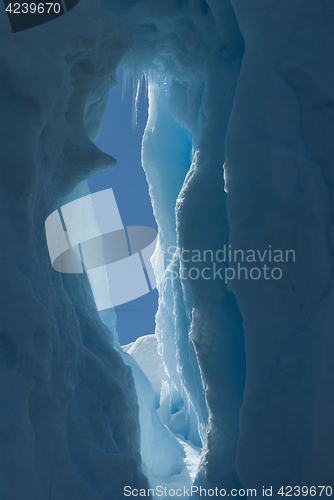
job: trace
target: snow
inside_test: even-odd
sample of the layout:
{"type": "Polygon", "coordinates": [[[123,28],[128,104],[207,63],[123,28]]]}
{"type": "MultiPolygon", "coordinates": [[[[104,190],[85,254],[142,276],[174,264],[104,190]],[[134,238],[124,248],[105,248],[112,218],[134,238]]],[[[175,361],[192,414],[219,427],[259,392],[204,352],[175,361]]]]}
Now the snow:
{"type": "Polygon", "coordinates": [[[157,340],[156,336],[154,334],[140,337],[134,342],[125,346],[122,346],[123,350],[132,356],[136,361],[148,379],[157,397],[160,398],[161,387],[162,385],[163,369],[161,359],[158,353],[157,340]]]}
{"type": "MultiPolygon", "coordinates": [[[[332,92],[333,8],[329,2],[253,0],[252,4],[238,0],[138,1],[96,0],[80,0],[77,6],[57,20],[13,34],[4,8],[0,12],[2,76],[0,86],[1,112],[0,224],[4,238],[1,246],[0,419],[0,499],[53,500],[120,500],[125,485],[140,488],[159,485],[219,488],[333,484],[334,457],[333,434],[333,255],[332,92]],[[86,180],[96,170],[113,167],[116,160],[93,145],[100,132],[109,92],[116,84],[116,67],[132,73],[148,87],[149,116],[142,144],[142,161],[159,230],[158,243],[152,261],[160,294],[155,332],[122,349],[118,342],[113,308],[98,313],[86,274],[61,273],[52,269],[45,234],[45,220],[60,207],[90,194],[86,180]],[[185,261],[178,250],[215,253],[224,247],[262,252],[268,248],[295,251],[296,261],[281,262],[282,279],[219,280],[205,278],[204,271],[213,269],[214,261],[185,261]],[[194,266],[199,279],[181,278],[194,266]]],[[[134,124],[139,86],[134,86],[134,124]]]]}
{"type": "MultiPolygon", "coordinates": [[[[200,49],[195,65],[190,58],[185,66],[182,54],[175,56],[174,80],[167,77],[167,96],[159,80],[159,75],[148,73],[149,118],[143,141],[143,165],[148,179],[153,207],[158,224],[162,258],[165,262],[165,279],[158,291],[160,296],[156,332],[167,378],[163,383],[159,411],[162,421],[175,433],[199,447],[205,446],[196,484],[227,485],[236,485],[235,458],[239,432],[238,420],[243,391],[245,371],[241,319],[234,297],[230,293],[225,296],[220,282],[169,280],[172,271],[178,276],[184,265],[175,254],[171,259],[169,248],[178,246],[187,250],[209,248],[216,250],[228,241],[228,228],[222,172],[224,157],[224,138],[239,70],[242,49],[232,48],[235,38],[242,47],[235,33],[230,41],[231,49],[225,53],[218,50],[220,35],[211,27],[211,34],[201,26],[193,35],[199,38],[197,47],[201,47],[202,35],[210,47],[210,54],[206,60],[200,49]],[[182,129],[177,127],[173,118],[192,132],[192,152],[181,161],[180,153],[186,150],[189,139],[182,129]],[[180,165],[188,165],[181,179],[180,165]],[[224,89],[216,85],[217,81],[224,81],[224,89]],[[173,143],[173,152],[167,147],[173,143]],[[176,191],[176,178],[180,182],[176,191]],[[177,176],[171,185],[175,171],[177,176]]],[[[156,35],[159,44],[159,35],[173,43],[168,27],[178,33],[178,20],[172,26],[160,25],[159,13],[155,13],[155,22],[162,32],[156,35]]],[[[164,51],[161,47],[161,59],[170,72],[170,61],[164,62],[164,51]]],[[[185,52],[187,54],[189,39],[184,36],[185,52]]]]}
{"type": "Polygon", "coordinates": [[[46,242],[45,221],[73,188],[95,170],[114,165],[115,160],[99,150],[91,141],[98,135],[109,90],[115,83],[114,76],[118,62],[132,44],[131,35],[124,22],[114,14],[102,13],[98,3],[83,0],[70,12],[58,19],[32,29],[13,34],[4,8],[0,9],[1,51],[2,70],[1,83],[1,229],[5,235],[1,247],[1,327],[0,342],[1,398],[0,433],[0,495],[3,500],[23,499],[30,500],[79,498],[85,500],[119,499],[126,484],[147,487],[148,483],[141,469],[139,413],[132,373],[114,347],[113,335],[99,319],[87,278],[83,275],[57,273],[52,268],[46,242]]]}
{"type": "Polygon", "coordinates": [[[226,173],[228,185],[227,204],[231,230],[230,242],[234,248],[265,248],[269,243],[274,248],[296,250],[296,263],[282,263],[283,278],[279,281],[235,282],[231,285],[243,317],[247,366],[245,394],[240,420],[241,432],[237,456],[237,469],[244,486],[268,483],[273,485],[333,483],[333,466],[332,429],[328,417],[332,407],[332,370],[327,360],[334,345],[326,330],[331,321],[332,298],[333,250],[331,241],[332,215],[332,184],[328,160],[332,146],[328,138],[332,125],[329,119],[332,73],[328,68],[328,59],[332,50],[333,35],[325,18],[332,19],[333,9],[327,2],[318,10],[309,2],[257,2],[251,15],[246,5],[233,1],[246,49],[226,139],[226,173]]]}
{"type": "Polygon", "coordinates": [[[182,447],[174,436],[170,431],[161,421],[158,416],[156,409],[157,398],[147,377],[134,360],[128,353],[124,353],[123,358],[126,364],[130,366],[134,377],[139,407],[139,415],[141,434],[141,445],[140,450],[145,473],[151,482],[155,480],[164,480],[178,474],[185,468],[183,460],[185,454],[182,447]]]}
{"type": "Polygon", "coordinates": [[[141,453],[144,469],[150,481],[151,487],[184,488],[189,488],[195,478],[201,455],[201,449],[186,441],[181,436],[173,435],[159,419],[160,394],[163,382],[166,378],[157,347],[157,339],[155,335],[149,335],[138,338],[135,342],[122,347],[123,351],[129,355],[124,357],[126,363],[132,367],[135,379],[140,411],[141,437],[141,453]],[[138,366],[133,362],[131,358],[137,362],[138,366]]]}

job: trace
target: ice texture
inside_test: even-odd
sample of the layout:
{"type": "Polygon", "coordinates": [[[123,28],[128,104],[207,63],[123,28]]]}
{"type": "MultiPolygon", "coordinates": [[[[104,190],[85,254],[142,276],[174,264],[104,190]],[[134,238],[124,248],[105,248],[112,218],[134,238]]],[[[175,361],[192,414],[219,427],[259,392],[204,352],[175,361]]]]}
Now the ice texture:
{"type": "Polygon", "coordinates": [[[44,225],[47,218],[77,184],[97,169],[109,167],[115,164],[115,160],[102,152],[91,142],[98,136],[109,91],[115,83],[115,73],[118,62],[132,44],[132,36],[125,24],[116,14],[103,12],[97,2],[80,0],[79,4],[69,13],[58,19],[32,29],[13,34],[4,8],[0,9],[1,45],[0,113],[1,167],[1,258],[0,407],[0,496],[2,500],[40,500],[44,499],[117,500],[122,496],[124,486],[147,487],[148,483],[141,470],[139,412],[132,372],[115,348],[111,331],[100,321],[86,275],[59,274],[52,269],[47,249],[44,225]]]}
{"type": "Polygon", "coordinates": [[[219,280],[215,281],[169,279],[171,271],[177,273],[185,267],[171,247],[202,251],[209,248],[215,252],[228,242],[229,234],[222,167],[224,162],[224,140],[235,92],[244,45],[230,2],[197,2],[181,3],[176,11],[171,1],[160,7],[146,0],[124,16],[135,35],[134,62],[130,53],[123,62],[125,68],[147,67],[149,106],[149,118],[143,139],[142,162],[148,179],[153,207],[159,229],[160,246],[155,262],[158,272],[159,262],[164,261],[165,279],[159,290],[160,296],[156,330],[159,346],[167,377],[162,386],[159,414],[169,428],[197,446],[203,446],[203,455],[195,483],[207,487],[233,487],[239,484],[235,464],[236,451],[239,435],[239,410],[242,402],[245,374],[245,361],[241,317],[233,294],[227,291],[219,280]],[[163,77],[165,72],[172,76],[163,77]]]}
{"type": "Polygon", "coordinates": [[[122,347],[124,351],[131,355],[136,361],[148,379],[155,394],[158,401],[160,400],[160,396],[163,374],[163,366],[158,351],[157,338],[155,334],[140,337],[134,342],[122,347]]]}
{"type": "Polygon", "coordinates": [[[140,411],[141,443],[141,454],[143,462],[143,468],[150,482],[151,487],[184,488],[190,488],[196,475],[201,455],[201,448],[194,445],[180,436],[176,437],[161,421],[160,400],[162,386],[168,379],[159,355],[156,335],[148,335],[138,338],[135,342],[121,347],[125,353],[124,358],[125,362],[131,366],[135,380],[140,411]]]}
{"type": "MultiPolygon", "coordinates": [[[[233,280],[227,290],[219,281],[168,281],[168,268],[161,289],[156,332],[163,361],[170,380],[161,391],[161,416],[171,428],[194,440],[193,428],[197,425],[205,447],[202,463],[196,480],[197,484],[252,487],[290,485],[333,484],[332,366],[331,313],[333,262],[332,193],[332,87],[333,73],[331,69],[333,5],[326,1],[318,8],[313,2],[252,2],[230,1],[186,2],[155,4],[146,0],[124,15],[136,39],[134,68],[147,67],[150,105],[150,115],[143,142],[143,165],[148,177],[155,214],[159,225],[162,258],[166,258],[167,246],[174,245],[189,250],[217,249],[228,243],[235,249],[257,249],[262,252],[269,247],[295,251],[297,261],[282,263],[283,278],[279,280],[233,280]],[[171,116],[191,133],[192,150],[188,170],[179,193],[169,183],[179,161],[181,129],[173,139],[175,157],[170,155],[170,117],[166,110],[167,99],[171,116]],[[164,73],[171,75],[167,78],[168,98],[165,94],[164,73]],[[223,183],[220,166],[225,162],[223,183]],[[183,403],[186,418],[181,420],[183,403]],[[152,76],[152,66],[158,72],[152,76]]],[[[175,254],[169,268],[178,271],[185,267],[175,254]]],[[[131,68],[131,53],[124,61],[131,68]]]]}
{"type": "MultiPolygon", "coordinates": [[[[178,269],[181,262],[170,251],[170,247],[202,248],[203,244],[217,248],[228,238],[228,228],[224,207],[222,172],[224,135],[230,112],[243,50],[243,43],[230,4],[225,2],[213,12],[205,1],[179,7],[167,2],[161,6],[149,1],[124,9],[115,5],[123,20],[113,13],[113,3],[102,5],[110,12],[102,11],[97,3],[83,0],[70,13],[55,21],[17,34],[15,43],[5,13],[1,19],[4,42],[2,54],[6,70],[2,85],[2,99],[14,119],[2,127],[4,145],[2,179],[4,206],[13,211],[9,218],[12,235],[4,247],[12,267],[7,264],[4,273],[8,282],[2,308],[4,316],[4,356],[13,373],[4,379],[22,407],[15,420],[28,442],[18,441],[29,457],[20,485],[10,475],[21,470],[17,455],[8,461],[2,484],[4,498],[20,497],[23,490],[34,499],[73,496],[73,492],[81,498],[117,498],[125,484],[148,485],[141,472],[139,418],[142,423],[141,451],[150,481],[162,476],[187,481],[196,474],[199,447],[205,447],[197,482],[201,484],[235,484],[234,458],[238,434],[238,415],[243,385],[243,351],[240,320],[231,294],[225,295],[218,282],[212,290],[199,283],[184,283],[167,279],[160,285],[160,299],[156,334],[164,371],[157,413],[157,396],[143,372],[129,360],[136,382],[136,393],[131,372],[121,359],[117,338],[113,343],[114,315],[110,310],[98,316],[86,276],[55,275],[50,265],[43,228],[45,220],[57,207],[79,197],[68,193],[97,169],[110,167],[116,162],[91,142],[98,136],[109,91],[115,83],[115,68],[123,56],[122,67],[139,75],[144,71],[149,89],[150,114],[143,141],[143,163],[159,228],[159,250],[156,256],[165,268],[178,269]],[[151,452],[145,440],[147,436],[160,441],[160,449],[166,449],[166,460],[151,452]],[[21,373],[32,381],[23,396],[16,386],[15,377],[22,377],[21,373]],[[225,317],[225,309],[233,310],[232,319],[225,317]],[[189,470],[183,466],[196,456],[189,470]],[[182,436],[182,446],[171,433],[182,436]],[[35,345],[30,340],[37,330],[35,345]],[[22,370],[19,360],[25,356],[22,370]],[[28,314],[32,322],[28,329],[28,314]]],[[[11,432],[3,449],[4,456],[11,457],[12,419],[5,417],[11,432]]],[[[10,411],[5,392],[4,408],[10,411]]]]}
{"type": "Polygon", "coordinates": [[[319,7],[309,1],[274,2],[254,1],[251,6],[237,0],[232,0],[240,28],[245,40],[245,52],[226,140],[227,205],[231,231],[230,242],[235,248],[264,248],[271,244],[273,248],[294,249],[296,254],[295,262],[282,262],[283,276],[279,281],[234,281],[232,289],[236,296],[244,322],[247,375],[240,423],[241,431],[237,456],[237,470],[243,485],[271,483],[276,488],[283,484],[306,485],[323,484],[334,485],[333,413],[333,281],[333,140],[333,69],[331,64],[334,38],[331,26],[334,14],[333,3],[325,1],[319,7]]]}
{"type": "MultiPolygon", "coordinates": [[[[306,0],[255,0],[248,2],[237,0],[101,0],[81,0],[71,12],[47,24],[13,35],[4,9],[0,10],[1,52],[1,223],[3,238],[1,247],[0,418],[0,499],[51,500],[119,500],[125,485],[140,488],[161,484],[178,485],[194,483],[208,488],[256,487],[290,485],[334,485],[333,403],[333,252],[332,97],[333,5],[329,0],[317,3],[306,0]],[[145,337],[123,352],[118,342],[113,309],[97,312],[86,275],[57,274],[51,267],[44,232],[45,219],[61,205],[88,193],[85,181],[94,170],[112,167],[116,161],[95,146],[117,66],[133,74],[139,83],[134,89],[133,124],[141,81],[148,86],[149,116],[142,144],[142,161],[159,230],[159,244],[152,260],[159,285],[159,308],[156,319],[156,337],[145,337]],[[235,280],[227,285],[221,280],[170,278],[189,268],[176,249],[215,251],[229,245],[241,250],[275,248],[295,251],[296,262],[282,262],[282,280],[235,280]]],[[[201,272],[207,263],[198,261],[197,267],[201,272]]]]}
{"type": "MultiPolygon", "coordinates": [[[[123,356],[126,363],[131,366],[135,381],[139,407],[139,413],[141,432],[141,454],[143,461],[145,471],[151,483],[159,485],[175,476],[180,475],[183,471],[183,477],[185,484],[190,485],[190,478],[186,479],[187,473],[187,468],[183,460],[186,456],[182,447],[176,438],[160,419],[156,410],[159,403],[159,399],[152,387],[151,382],[146,375],[141,365],[137,361],[151,360],[155,366],[157,362],[158,353],[155,354],[152,348],[151,336],[146,336],[136,341],[137,345],[129,348],[128,353],[124,352],[123,356]],[[138,345],[145,343],[148,349],[139,354],[138,345]]],[[[153,375],[151,371],[148,375],[153,375]]]]}

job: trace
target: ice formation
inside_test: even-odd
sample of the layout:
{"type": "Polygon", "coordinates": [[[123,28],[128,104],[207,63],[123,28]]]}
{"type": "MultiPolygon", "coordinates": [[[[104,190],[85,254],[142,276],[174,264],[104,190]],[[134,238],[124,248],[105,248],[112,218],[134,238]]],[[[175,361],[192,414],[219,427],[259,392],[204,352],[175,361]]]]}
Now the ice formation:
{"type": "Polygon", "coordinates": [[[86,276],[55,273],[50,265],[43,227],[47,216],[57,208],[60,198],[65,196],[93,170],[113,165],[115,161],[100,151],[92,141],[98,135],[108,94],[115,82],[113,75],[120,59],[131,46],[132,40],[129,30],[116,14],[102,12],[98,3],[83,0],[67,15],[32,29],[13,34],[3,7],[0,14],[1,44],[1,222],[4,235],[1,247],[1,329],[0,340],[1,362],[1,438],[0,497],[5,500],[36,500],[50,498],[91,500],[117,498],[122,495],[124,485],[149,486],[141,470],[140,441],[137,399],[131,369],[125,365],[119,353],[113,347],[112,333],[100,322],[86,276]]]}
{"type": "Polygon", "coordinates": [[[266,481],[276,488],[282,484],[333,484],[334,472],[333,423],[333,406],[332,321],[333,229],[332,222],[333,208],[331,163],[333,142],[329,139],[332,129],[333,70],[330,62],[333,44],[332,24],[334,12],[332,2],[324,2],[318,7],[311,2],[284,2],[277,4],[258,1],[252,5],[253,14],[237,0],[232,0],[244,39],[246,48],[226,140],[227,204],[231,230],[230,243],[236,248],[267,248],[269,244],[282,250],[295,249],[296,261],[280,263],[284,276],[278,281],[232,282],[244,322],[247,374],[244,401],[241,413],[241,433],[237,456],[237,469],[242,483],[257,485],[266,481]]]}
{"type": "MultiPolygon", "coordinates": [[[[229,3],[217,3],[212,11],[205,2],[179,5],[179,11],[173,11],[170,4],[164,9],[154,9],[153,3],[146,2],[146,11],[140,4],[133,14],[128,13],[126,18],[136,37],[135,53],[144,54],[141,60],[144,67],[155,62],[158,71],[165,70],[174,76],[167,81],[169,96],[165,94],[163,81],[157,73],[148,73],[149,99],[149,119],[143,139],[143,165],[148,179],[154,211],[159,226],[161,251],[165,260],[165,267],[176,272],[184,265],[175,254],[172,259],[171,248],[178,246],[189,250],[218,249],[229,240],[222,169],[224,158],[224,139],[243,53],[243,41],[229,3]],[[187,135],[177,123],[192,133],[191,149],[187,135]]],[[[220,280],[207,282],[203,279],[184,282],[168,279],[168,272],[161,288],[156,333],[168,377],[161,393],[161,417],[169,428],[197,446],[204,445],[204,455],[195,483],[203,485],[232,487],[239,484],[235,467],[235,457],[239,431],[238,421],[245,376],[241,319],[233,294],[225,291],[220,280]]]]}
{"type": "MultiPolygon", "coordinates": [[[[332,329],[333,220],[332,193],[332,75],[329,69],[333,44],[333,5],[327,0],[320,4],[306,0],[253,0],[161,0],[81,0],[70,12],[48,23],[13,34],[4,8],[0,12],[1,49],[1,192],[3,241],[1,247],[1,438],[0,497],[5,500],[42,500],[46,499],[119,500],[126,485],[140,489],[159,484],[192,484],[209,488],[260,488],[264,485],[334,485],[332,329]],[[123,351],[118,343],[113,309],[98,314],[86,275],[69,275],[53,272],[48,254],[44,229],[45,219],[61,205],[88,194],[85,180],[94,170],[112,167],[116,161],[95,146],[117,67],[145,79],[148,86],[149,117],[142,144],[142,158],[159,232],[159,245],[152,261],[158,276],[162,274],[155,337],[145,337],[123,351]],[[293,250],[297,259],[279,262],[283,279],[232,279],[221,264],[224,279],[207,279],[205,273],[214,263],[197,258],[198,279],[180,279],[192,265],[183,255],[219,252],[224,246],[242,251],[293,250]]],[[[243,273],[251,273],[252,262],[245,260],[243,273]]]]}

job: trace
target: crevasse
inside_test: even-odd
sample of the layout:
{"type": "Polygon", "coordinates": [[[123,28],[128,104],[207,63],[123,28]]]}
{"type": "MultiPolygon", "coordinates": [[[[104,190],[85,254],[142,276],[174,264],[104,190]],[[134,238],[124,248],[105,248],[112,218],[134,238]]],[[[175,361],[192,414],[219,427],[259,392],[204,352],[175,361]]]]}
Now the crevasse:
{"type": "Polygon", "coordinates": [[[0,10],[1,52],[1,226],[4,237],[1,245],[0,418],[0,491],[2,499],[120,500],[126,485],[144,490],[160,481],[226,488],[292,485],[333,484],[332,276],[333,272],[332,223],[332,75],[328,68],[333,46],[331,3],[288,2],[224,0],[154,1],[81,0],[72,11],[49,23],[13,34],[4,8],[0,10]],[[144,356],[139,343],[124,354],[117,341],[113,311],[99,318],[86,276],[54,274],[47,252],[44,221],[95,170],[113,167],[116,161],[93,145],[100,131],[109,92],[116,83],[115,74],[117,68],[147,77],[150,110],[141,153],[159,230],[159,247],[154,258],[157,272],[166,273],[159,290],[156,338],[162,376],[154,388],[139,365],[144,356]],[[190,267],[177,250],[218,252],[225,245],[241,250],[275,248],[295,251],[296,261],[282,263],[283,280],[206,280],[203,274],[206,262],[196,261],[200,279],[181,280],[177,277],[190,267]],[[189,468],[190,447],[203,450],[198,470],[189,468]]]}

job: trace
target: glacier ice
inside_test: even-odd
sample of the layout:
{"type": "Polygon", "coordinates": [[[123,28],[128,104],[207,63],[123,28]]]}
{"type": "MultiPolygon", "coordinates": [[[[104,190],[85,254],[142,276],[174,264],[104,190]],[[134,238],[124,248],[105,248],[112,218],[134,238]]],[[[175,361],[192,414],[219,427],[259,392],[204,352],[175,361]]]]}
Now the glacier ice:
{"type": "MultiPolygon", "coordinates": [[[[133,63],[129,52],[124,65],[137,71],[140,64],[149,77],[150,117],[143,141],[143,165],[150,183],[152,200],[160,232],[161,250],[166,255],[169,246],[192,250],[216,249],[227,243],[238,249],[269,248],[295,249],[296,263],[282,263],[284,279],[277,282],[234,280],[227,289],[218,283],[168,281],[167,277],[161,288],[156,330],[163,360],[171,382],[161,391],[163,420],[174,430],[189,432],[179,420],[175,429],[169,410],[185,402],[187,418],[194,412],[200,435],[204,442],[204,455],[196,483],[252,486],[290,484],[333,483],[331,407],[331,371],[330,308],[333,261],[332,239],[331,162],[332,71],[327,68],[332,40],[330,28],[333,12],[330,2],[324,2],[319,10],[312,2],[218,2],[179,2],[177,9],[171,1],[159,6],[148,0],[124,14],[136,40],[133,63]],[[175,155],[170,162],[168,151],[170,122],[162,88],[150,73],[151,67],[170,76],[169,110],[173,118],[192,133],[189,167],[177,197],[168,184],[179,158],[178,140],[173,140],[175,155]],[[225,161],[224,187],[220,168],[225,161]],[[174,223],[174,203],[176,199],[176,227],[174,223]],[[167,206],[164,193],[172,206],[167,206]]],[[[165,267],[178,272],[187,266],[175,256],[165,267]]]]}
{"type": "Polygon", "coordinates": [[[227,204],[231,230],[230,243],[237,248],[263,248],[269,244],[281,249],[295,249],[296,263],[282,263],[283,277],[279,282],[233,282],[233,287],[244,322],[247,374],[245,392],[240,421],[241,433],[237,456],[237,467],[242,483],[256,486],[265,481],[275,487],[292,483],[298,485],[324,484],[333,485],[333,461],[332,390],[333,378],[331,356],[333,341],[330,335],[333,267],[332,218],[332,178],[329,167],[333,142],[327,139],[332,132],[332,69],[328,67],[328,57],[332,50],[333,34],[329,26],[333,18],[333,5],[325,1],[318,10],[312,2],[283,2],[278,4],[255,1],[253,14],[237,0],[232,0],[246,48],[226,140],[226,173],[228,180],[227,204]]]}
{"type": "MultiPolygon", "coordinates": [[[[141,455],[144,463],[147,469],[147,474],[151,481],[161,481],[172,476],[178,475],[184,466],[183,462],[184,454],[183,448],[165,425],[160,420],[156,411],[156,394],[152,387],[151,382],[146,376],[144,370],[138,369],[137,358],[143,359],[143,353],[140,357],[138,346],[132,346],[132,352],[130,347],[129,352],[124,354],[124,361],[131,366],[134,376],[139,406],[139,415],[141,426],[141,455]],[[136,357],[133,351],[136,351],[137,355],[136,357]]],[[[151,354],[150,359],[154,359],[154,352],[150,343],[151,337],[142,337],[136,341],[137,343],[145,341],[145,347],[148,343],[151,350],[145,352],[146,361],[151,354]]]]}
{"type": "MultiPolygon", "coordinates": [[[[129,24],[137,22],[140,30],[134,51],[143,51],[146,57],[159,58],[162,67],[175,76],[166,80],[170,90],[170,98],[166,96],[157,74],[148,72],[149,102],[149,119],[143,139],[143,165],[148,179],[154,212],[159,226],[161,249],[166,261],[170,247],[177,246],[188,249],[218,248],[228,241],[228,228],[222,172],[224,157],[224,138],[237,81],[243,48],[242,39],[238,31],[230,30],[230,18],[233,26],[233,12],[225,5],[225,21],[229,28],[222,36],[215,28],[212,13],[207,19],[193,7],[169,23],[164,21],[164,12],[153,9],[151,17],[156,25],[149,24],[145,18],[147,12],[136,12],[136,17],[129,16],[129,24]],[[192,135],[191,145],[187,136],[175,121],[190,131],[192,135]],[[184,26],[192,28],[192,38],[188,38],[184,26]],[[221,35],[228,46],[225,52],[221,47],[221,35]],[[192,50],[197,47],[196,62],[192,50]],[[170,54],[174,48],[174,59],[170,61],[170,54]],[[224,81],[224,86],[217,85],[217,81],[224,81]],[[148,45],[153,38],[156,45],[148,45]],[[183,51],[177,48],[182,43],[183,51]],[[164,48],[168,39],[168,50],[164,48]],[[152,47],[157,51],[151,55],[152,47]],[[168,147],[173,143],[173,151],[168,147]]],[[[244,357],[241,319],[233,294],[225,292],[219,282],[207,284],[202,279],[191,283],[168,279],[168,275],[160,288],[160,299],[156,330],[163,359],[169,379],[162,388],[160,415],[172,431],[180,434],[197,446],[204,444],[204,454],[196,482],[200,484],[231,485],[238,484],[235,466],[235,457],[238,438],[238,416],[244,385],[244,357]]],[[[175,255],[164,267],[177,272],[182,264],[175,255]]],[[[136,26],[131,30],[136,34],[136,26]]]]}
{"type": "MultiPolygon", "coordinates": [[[[70,12],[46,24],[13,34],[4,8],[0,11],[1,53],[1,223],[4,236],[1,246],[0,418],[1,440],[0,495],[4,500],[41,499],[120,500],[125,485],[141,488],[159,484],[192,484],[215,488],[324,484],[333,486],[333,456],[332,277],[333,273],[332,140],[332,73],[331,68],[333,5],[327,0],[320,4],[305,0],[242,2],[238,0],[101,0],[81,0],[70,12]],[[118,66],[141,81],[144,73],[149,95],[149,116],[142,144],[142,161],[159,230],[159,244],[152,262],[161,281],[155,337],[145,337],[124,349],[118,344],[114,309],[97,312],[87,276],[55,273],[50,265],[44,229],[45,219],[60,206],[89,194],[86,178],[95,171],[113,167],[115,160],[95,146],[118,66]],[[206,280],[202,273],[207,263],[197,260],[200,279],[180,279],[180,275],[190,267],[177,250],[217,252],[224,244],[243,250],[268,248],[295,249],[297,262],[282,262],[283,280],[218,280],[206,280]]],[[[134,85],[134,104],[140,88],[134,85]]]]}
{"type": "Polygon", "coordinates": [[[113,165],[115,160],[98,149],[91,140],[98,136],[109,91],[115,83],[114,75],[118,61],[131,46],[132,37],[124,22],[114,14],[102,12],[98,3],[83,0],[69,13],[56,20],[32,29],[12,34],[4,8],[0,9],[1,45],[1,226],[6,235],[1,244],[1,330],[0,338],[1,365],[1,440],[0,495],[3,500],[25,499],[32,500],[51,498],[91,500],[118,499],[127,483],[146,487],[148,482],[141,470],[139,412],[131,369],[125,365],[119,353],[114,349],[112,335],[99,319],[87,280],[83,275],[67,275],[54,272],[48,259],[44,223],[47,217],[76,185],[95,170],[113,165]]]}
{"type": "Polygon", "coordinates": [[[132,356],[138,364],[146,376],[149,381],[157,399],[159,400],[162,386],[163,368],[161,360],[158,351],[157,338],[155,334],[139,337],[136,341],[124,346],[122,346],[123,350],[132,356]]]}
{"type": "Polygon", "coordinates": [[[162,393],[162,386],[168,379],[164,371],[164,367],[159,356],[157,339],[156,335],[150,335],[139,338],[134,342],[121,348],[129,355],[124,357],[125,362],[132,367],[135,381],[140,411],[139,415],[141,427],[141,454],[143,461],[143,469],[150,481],[151,487],[190,488],[195,478],[201,455],[201,448],[197,447],[180,435],[176,437],[177,433],[173,434],[160,420],[160,397],[162,393]]]}

